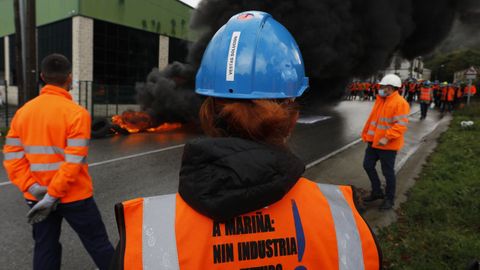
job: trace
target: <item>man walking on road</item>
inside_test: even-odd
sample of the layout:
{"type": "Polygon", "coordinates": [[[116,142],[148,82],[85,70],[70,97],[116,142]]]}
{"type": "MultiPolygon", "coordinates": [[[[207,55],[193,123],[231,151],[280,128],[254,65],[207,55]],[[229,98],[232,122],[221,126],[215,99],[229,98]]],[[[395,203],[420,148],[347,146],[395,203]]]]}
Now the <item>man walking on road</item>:
{"type": "Polygon", "coordinates": [[[404,143],[404,134],[407,130],[408,118],[410,107],[406,100],[398,94],[398,90],[401,86],[401,80],[397,75],[389,74],[384,77],[380,82],[381,88],[371,113],[366,123],[362,132],[362,137],[363,141],[368,143],[363,164],[365,170],[368,175],[371,182],[372,190],[370,195],[363,200],[366,202],[371,202],[380,199],[385,199],[379,209],[384,210],[392,209],[394,202],[396,180],[394,168],[397,151],[401,149],[404,143]],[[379,177],[375,167],[378,160],[380,160],[383,174],[386,180],[386,194],[383,193],[379,177]]]}
{"type": "Polygon", "coordinates": [[[33,269],[60,269],[62,248],[59,239],[63,217],[67,221],[77,234],[98,268],[107,270],[113,254],[113,248],[108,239],[105,227],[93,197],[93,187],[86,160],[90,135],[90,116],[86,110],[73,102],[69,90],[72,82],[71,65],[65,55],[53,54],[46,57],[41,64],[41,77],[46,84],[39,96],[25,104],[14,116],[4,147],[4,165],[10,180],[23,192],[27,203],[31,208],[27,215],[29,223],[33,225],[34,250],[33,269]]]}
{"type": "Polygon", "coordinates": [[[426,118],[430,105],[433,100],[433,90],[430,86],[430,82],[426,81],[420,90],[420,99],[419,97],[420,102],[421,112],[421,116],[420,120],[422,120],[426,118]]]}

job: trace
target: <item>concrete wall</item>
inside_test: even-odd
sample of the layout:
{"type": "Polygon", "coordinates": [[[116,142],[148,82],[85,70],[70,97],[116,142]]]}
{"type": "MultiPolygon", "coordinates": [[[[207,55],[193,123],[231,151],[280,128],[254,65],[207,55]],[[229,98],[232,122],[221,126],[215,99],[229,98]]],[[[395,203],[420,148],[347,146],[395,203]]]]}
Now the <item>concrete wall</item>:
{"type": "MultiPolygon", "coordinates": [[[[77,103],[81,98],[85,99],[85,96],[79,98],[79,81],[93,81],[93,19],[80,16],[76,16],[72,18],[72,64],[73,88],[71,92],[73,98],[77,103]]],[[[82,104],[91,104],[91,99],[82,104]]],[[[91,93],[87,96],[91,98],[91,93]]]]}
{"type": "Polygon", "coordinates": [[[159,69],[161,70],[167,66],[169,61],[169,37],[167,36],[160,35],[159,38],[159,63],[158,61],[159,69]]]}

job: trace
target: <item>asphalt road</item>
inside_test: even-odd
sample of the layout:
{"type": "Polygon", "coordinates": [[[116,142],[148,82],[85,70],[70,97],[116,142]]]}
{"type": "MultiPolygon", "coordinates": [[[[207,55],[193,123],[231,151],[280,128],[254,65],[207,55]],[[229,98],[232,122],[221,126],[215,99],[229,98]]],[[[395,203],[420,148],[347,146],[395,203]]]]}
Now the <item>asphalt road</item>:
{"type": "MultiPolygon", "coordinates": [[[[176,192],[178,185],[178,175],[184,142],[202,135],[189,126],[172,132],[153,134],[138,134],[126,136],[118,136],[91,141],[89,157],[90,171],[94,182],[95,198],[104,219],[111,241],[116,244],[118,238],[113,209],[115,203],[142,196],[151,196],[176,192]]],[[[290,142],[290,147],[306,164],[314,161],[357,139],[373,104],[372,102],[349,101],[343,102],[334,107],[307,113],[301,117],[308,122],[312,117],[329,116],[324,120],[311,124],[298,124],[290,142]]],[[[26,219],[27,207],[20,192],[13,185],[5,184],[8,180],[2,168],[0,175],[0,269],[31,269],[32,262],[33,242],[31,236],[31,228],[26,219]]],[[[94,265],[73,230],[64,222],[61,240],[63,247],[62,269],[95,269],[94,265]]]]}

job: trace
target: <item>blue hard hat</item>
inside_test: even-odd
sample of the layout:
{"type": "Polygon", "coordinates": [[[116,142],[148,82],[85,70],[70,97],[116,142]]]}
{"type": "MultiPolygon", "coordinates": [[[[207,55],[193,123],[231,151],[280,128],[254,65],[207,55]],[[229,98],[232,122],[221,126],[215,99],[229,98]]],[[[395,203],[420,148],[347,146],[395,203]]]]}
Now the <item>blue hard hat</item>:
{"type": "Polygon", "coordinates": [[[285,27],[271,17],[268,13],[256,11],[248,11],[233,16],[213,37],[204,53],[202,61],[196,77],[196,93],[208,96],[238,99],[260,99],[293,98],[301,96],[309,85],[308,79],[305,75],[303,59],[297,44],[292,36],[285,27]]]}

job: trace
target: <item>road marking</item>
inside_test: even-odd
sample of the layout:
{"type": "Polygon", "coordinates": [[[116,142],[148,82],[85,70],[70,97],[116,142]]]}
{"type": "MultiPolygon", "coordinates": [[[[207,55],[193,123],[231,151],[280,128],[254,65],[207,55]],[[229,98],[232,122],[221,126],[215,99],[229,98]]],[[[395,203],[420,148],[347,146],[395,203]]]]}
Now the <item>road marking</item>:
{"type": "Polygon", "coordinates": [[[360,138],[330,153],[325,156],[310,163],[306,165],[306,169],[308,169],[315,166],[324,161],[346,150],[356,144],[362,141],[362,139],[360,138]]]}
{"type": "MultiPolygon", "coordinates": [[[[185,146],[185,144],[179,144],[181,145],[176,145],[168,147],[150,151],[145,152],[126,156],[98,162],[93,163],[89,164],[89,167],[94,167],[112,163],[119,161],[135,158],[152,154],[166,151],[175,149],[180,148],[185,146]]],[[[0,182],[0,186],[3,186],[13,184],[9,181],[5,182],[0,182]]]]}
{"type": "Polygon", "coordinates": [[[307,116],[303,117],[300,117],[297,121],[297,123],[302,124],[312,124],[323,121],[327,120],[331,118],[331,116],[307,116]]]}
{"type": "Polygon", "coordinates": [[[118,158],[112,159],[94,163],[89,164],[89,167],[94,167],[111,163],[115,162],[139,157],[156,153],[162,152],[179,148],[184,147],[185,144],[180,144],[182,145],[177,145],[160,149],[150,151],[136,154],[126,156],[118,158]]]}

